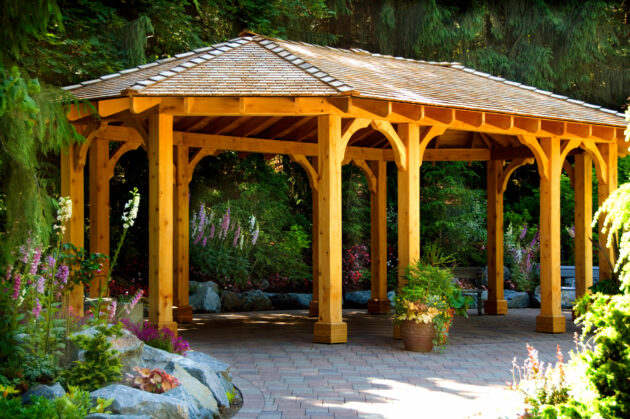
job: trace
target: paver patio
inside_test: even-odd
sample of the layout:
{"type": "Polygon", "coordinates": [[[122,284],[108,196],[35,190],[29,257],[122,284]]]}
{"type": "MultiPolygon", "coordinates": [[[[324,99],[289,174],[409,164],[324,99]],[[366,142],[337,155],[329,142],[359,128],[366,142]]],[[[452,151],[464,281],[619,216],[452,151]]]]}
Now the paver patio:
{"type": "Polygon", "coordinates": [[[518,357],[520,365],[526,355],[525,342],[533,345],[539,352],[543,361],[555,361],[555,348],[558,343],[565,354],[574,347],[573,336],[577,329],[570,320],[570,313],[566,311],[568,332],[564,334],[544,334],[533,332],[538,309],[511,310],[507,316],[478,316],[471,311],[470,318],[457,318],[451,330],[451,342],[442,353],[421,354],[403,351],[401,341],[392,339],[391,317],[386,315],[369,315],[360,310],[343,310],[349,333],[349,344],[328,345],[311,343],[314,318],[308,318],[306,310],[195,315],[194,323],[182,326],[181,332],[195,350],[204,351],[231,365],[236,384],[244,394],[244,404],[237,418],[414,418],[514,417],[519,408],[516,393],[505,390],[505,383],[512,380],[511,364],[514,357],[518,357]]]}

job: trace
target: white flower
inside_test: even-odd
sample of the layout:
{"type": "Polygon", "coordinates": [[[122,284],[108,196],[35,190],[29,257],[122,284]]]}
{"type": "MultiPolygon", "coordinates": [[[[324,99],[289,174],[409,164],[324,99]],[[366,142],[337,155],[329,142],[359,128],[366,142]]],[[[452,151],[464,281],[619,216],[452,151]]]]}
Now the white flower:
{"type": "Polygon", "coordinates": [[[58,213],[56,218],[57,224],[53,225],[53,230],[55,230],[59,236],[63,236],[65,233],[65,224],[71,219],[72,215],[72,202],[70,198],[61,196],[58,201],[58,213]]]}
{"type": "Polygon", "coordinates": [[[130,200],[125,204],[125,210],[122,215],[123,227],[126,230],[133,226],[138,214],[138,210],[140,201],[140,195],[137,188],[135,186],[134,189],[130,192],[132,196],[130,200]]]}

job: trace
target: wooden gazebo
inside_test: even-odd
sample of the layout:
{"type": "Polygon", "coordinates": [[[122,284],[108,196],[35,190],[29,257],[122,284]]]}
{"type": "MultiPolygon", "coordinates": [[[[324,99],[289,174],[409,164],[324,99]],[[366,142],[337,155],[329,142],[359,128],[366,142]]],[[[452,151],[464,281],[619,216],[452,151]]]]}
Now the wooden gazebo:
{"type": "MultiPolygon", "coordinates": [[[[485,305],[486,314],[507,314],[503,291],[503,195],[512,172],[524,164],[536,162],[540,176],[541,306],[536,328],[540,332],[560,333],[566,331],[560,298],[560,176],[564,168],[575,186],[576,268],[578,294],[583,294],[592,283],[591,219],[592,215],[592,162],[596,166],[600,203],[617,187],[617,158],[628,151],[623,139],[624,121],[622,114],[469,69],[457,63],[420,61],[368,53],[362,50],[342,50],[246,34],[239,38],[64,88],[93,106],[72,107],[68,117],[88,141],[73,146],[62,155],[62,194],[71,197],[75,208],[66,239],[83,246],[84,168],[89,153],[90,251],[109,253],[109,182],[118,159],[126,152],[142,146],[147,150],[149,165],[149,310],[151,323],[176,329],[176,323],[192,320],[192,310],[188,303],[188,261],[189,227],[188,186],[196,165],[202,158],[227,150],[291,156],[308,174],[313,196],[313,299],[311,313],[319,316],[314,328],[314,341],[324,343],[347,342],[347,327],[342,318],[341,166],[352,162],[365,173],[371,194],[372,252],[372,294],[368,309],[371,313],[389,313],[386,284],[386,164],[393,161],[398,169],[398,233],[399,273],[420,255],[420,165],[427,161],[487,161],[488,204],[488,299],[485,305]]],[[[84,292],[77,289],[70,302],[81,311],[84,292]]],[[[606,263],[600,262],[601,276],[609,275],[606,263]]]]}

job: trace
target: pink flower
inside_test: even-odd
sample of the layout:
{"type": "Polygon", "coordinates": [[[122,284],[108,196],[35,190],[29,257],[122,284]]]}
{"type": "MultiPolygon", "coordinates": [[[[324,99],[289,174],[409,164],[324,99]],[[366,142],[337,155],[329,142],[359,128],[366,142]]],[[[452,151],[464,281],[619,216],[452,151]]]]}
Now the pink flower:
{"type": "Polygon", "coordinates": [[[240,237],[241,232],[241,228],[240,224],[239,224],[235,234],[233,243],[233,247],[236,247],[238,243],[238,241],[240,237]]]}
{"type": "Polygon", "coordinates": [[[214,238],[215,230],[215,225],[213,224],[211,225],[210,234],[210,239],[213,239],[214,238]]]}
{"type": "Polygon", "coordinates": [[[128,315],[131,311],[136,305],[139,301],[143,294],[143,290],[139,289],[134,296],[130,303],[126,306],[125,305],[125,310],[128,315]]]}
{"type": "Polygon", "coordinates": [[[203,238],[202,245],[205,247],[207,243],[208,238],[207,236],[203,238]]]}
{"type": "Polygon", "coordinates": [[[35,318],[38,318],[41,312],[42,308],[42,307],[38,298],[36,298],[36,304],[32,311],[32,315],[33,314],[35,318]]]}
{"type": "Polygon", "coordinates": [[[43,294],[44,292],[45,279],[43,276],[39,276],[37,282],[36,290],[38,292],[36,293],[43,294]]]}
{"type": "Polygon", "coordinates": [[[109,309],[109,322],[112,323],[116,314],[117,303],[116,300],[112,300],[109,309]]]}
{"type": "Polygon", "coordinates": [[[28,272],[32,275],[35,275],[37,272],[41,258],[41,250],[40,248],[36,248],[31,263],[30,271],[28,272]]]}
{"type": "Polygon", "coordinates": [[[259,234],[259,228],[256,228],[256,229],[253,235],[252,240],[252,245],[255,245],[257,241],[259,234]]]}
{"type": "Polygon", "coordinates": [[[58,271],[55,277],[60,280],[64,285],[65,283],[66,285],[69,274],[69,267],[67,265],[63,265],[59,266],[58,271]]]}
{"type": "Polygon", "coordinates": [[[14,277],[13,296],[13,298],[14,300],[18,298],[21,286],[21,275],[18,273],[16,273],[14,277]]]}

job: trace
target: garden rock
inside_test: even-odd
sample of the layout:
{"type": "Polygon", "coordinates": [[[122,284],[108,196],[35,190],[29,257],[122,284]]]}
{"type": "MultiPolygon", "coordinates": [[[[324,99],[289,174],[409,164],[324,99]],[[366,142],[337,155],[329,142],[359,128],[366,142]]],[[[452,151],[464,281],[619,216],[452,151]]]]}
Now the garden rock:
{"type": "Polygon", "coordinates": [[[295,309],[300,308],[300,302],[294,294],[288,293],[264,293],[270,300],[274,309],[295,309]]]}
{"type": "MultiPolygon", "coordinates": [[[[575,301],[575,289],[572,287],[561,287],[561,308],[572,308],[575,301]]],[[[539,307],[541,301],[540,286],[537,286],[535,290],[533,298],[539,307]]]]}
{"type": "MultiPolygon", "coordinates": [[[[172,371],[177,378],[178,371],[183,370],[197,381],[204,385],[209,389],[208,394],[215,396],[212,400],[214,403],[214,398],[222,406],[229,406],[229,402],[224,387],[219,379],[217,373],[206,365],[194,361],[185,357],[181,357],[168,364],[165,368],[166,373],[172,371]]],[[[196,396],[193,392],[192,394],[196,396]]]]}
{"type": "Polygon", "coordinates": [[[221,295],[221,304],[224,311],[242,311],[246,300],[246,297],[239,293],[234,292],[230,291],[223,291],[221,295]]]}
{"type": "Polygon", "coordinates": [[[148,345],[145,345],[142,353],[140,357],[140,361],[138,365],[143,367],[152,369],[155,368],[165,369],[168,364],[173,361],[179,358],[184,358],[179,355],[168,352],[161,349],[155,348],[148,345]]]}
{"type": "MultiPolygon", "coordinates": [[[[486,266],[482,269],[481,276],[481,282],[483,285],[487,285],[488,281],[488,276],[487,271],[488,273],[488,267],[486,266]]],[[[504,281],[509,281],[511,277],[511,273],[509,269],[505,266],[504,267],[504,281]]]]}
{"type": "Polygon", "coordinates": [[[260,290],[253,290],[242,293],[245,299],[242,307],[244,311],[256,311],[269,310],[274,309],[270,299],[260,290]]]}
{"type": "Polygon", "coordinates": [[[229,371],[230,366],[226,363],[218,360],[212,356],[202,352],[196,351],[190,351],[186,352],[186,358],[206,366],[217,373],[223,376],[227,379],[231,381],[232,377],[229,371]]]}
{"type": "Polygon", "coordinates": [[[189,296],[189,303],[195,311],[216,312],[221,312],[221,298],[217,292],[218,287],[214,287],[206,284],[215,284],[211,282],[205,282],[196,287],[196,291],[189,296]]]}
{"type": "Polygon", "coordinates": [[[395,297],[396,299],[395,291],[389,291],[387,294],[388,300],[390,301],[392,309],[395,305],[395,297]]]}
{"type": "Polygon", "coordinates": [[[215,293],[219,293],[219,285],[216,283],[212,281],[199,282],[193,281],[189,281],[189,285],[190,293],[192,294],[196,292],[200,289],[211,288],[215,293]]]}
{"type": "Polygon", "coordinates": [[[183,386],[179,386],[174,389],[163,394],[183,401],[187,404],[188,408],[188,413],[190,418],[211,419],[214,417],[213,413],[208,410],[201,407],[198,402],[196,398],[191,395],[183,386]]]}
{"type": "MultiPolygon", "coordinates": [[[[127,370],[138,364],[145,346],[143,342],[127,329],[122,329],[122,335],[118,337],[112,336],[107,339],[112,345],[112,349],[118,352],[122,364],[124,369],[127,370]]],[[[75,334],[76,335],[84,335],[92,337],[97,333],[97,329],[95,327],[91,327],[75,334]]],[[[77,351],[72,360],[83,360],[83,351],[77,351]]]]}
{"type": "Polygon", "coordinates": [[[86,416],[86,419],[151,419],[151,417],[146,415],[125,415],[98,413],[94,413],[86,416]]]}
{"type": "Polygon", "coordinates": [[[145,415],[157,419],[189,419],[188,408],[185,402],[163,394],[155,394],[123,385],[119,384],[113,384],[90,393],[91,398],[93,403],[96,403],[97,398],[108,399],[114,399],[109,408],[113,413],[131,415],[145,415]]]}
{"type": "Polygon", "coordinates": [[[529,296],[527,292],[519,292],[512,290],[504,290],[504,297],[508,304],[508,308],[525,308],[529,307],[529,296]]]}
{"type": "Polygon", "coordinates": [[[344,298],[344,302],[347,307],[356,308],[362,308],[367,307],[367,303],[371,296],[371,290],[367,290],[365,291],[360,291],[346,292],[344,298]]]}
{"type": "MultiPolygon", "coordinates": [[[[219,412],[218,406],[215,398],[219,399],[214,391],[211,392],[210,388],[205,385],[192,375],[186,370],[191,368],[198,373],[198,368],[192,367],[185,368],[184,366],[179,363],[171,362],[166,366],[165,371],[174,376],[180,381],[181,386],[196,401],[195,406],[196,407],[205,409],[213,414],[218,414],[219,412]]],[[[218,392],[227,400],[227,396],[223,393],[223,389],[215,375],[213,375],[222,391],[218,392]]],[[[193,360],[188,363],[195,364],[193,360]]],[[[230,405],[228,401],[226,405],[230,405]]]]}
{"type": "Polygon", "coordinates": [[[308,310],[311,300],[312,302],[312,294],[308,293],[292,293],[297,299],[299,302],[299,308],[307,308],[308,310]]]}
{"type": "Polygon", "coordinates": [[[60,383],[56,383],[51,386],[41,384],[34,387],[25,392],[22,397],[22,402],[26,404],[30,403],[32,397],[36,396],[40,396],[51,400],[56,398],[63,397],[66,393],[60,383]]]}

